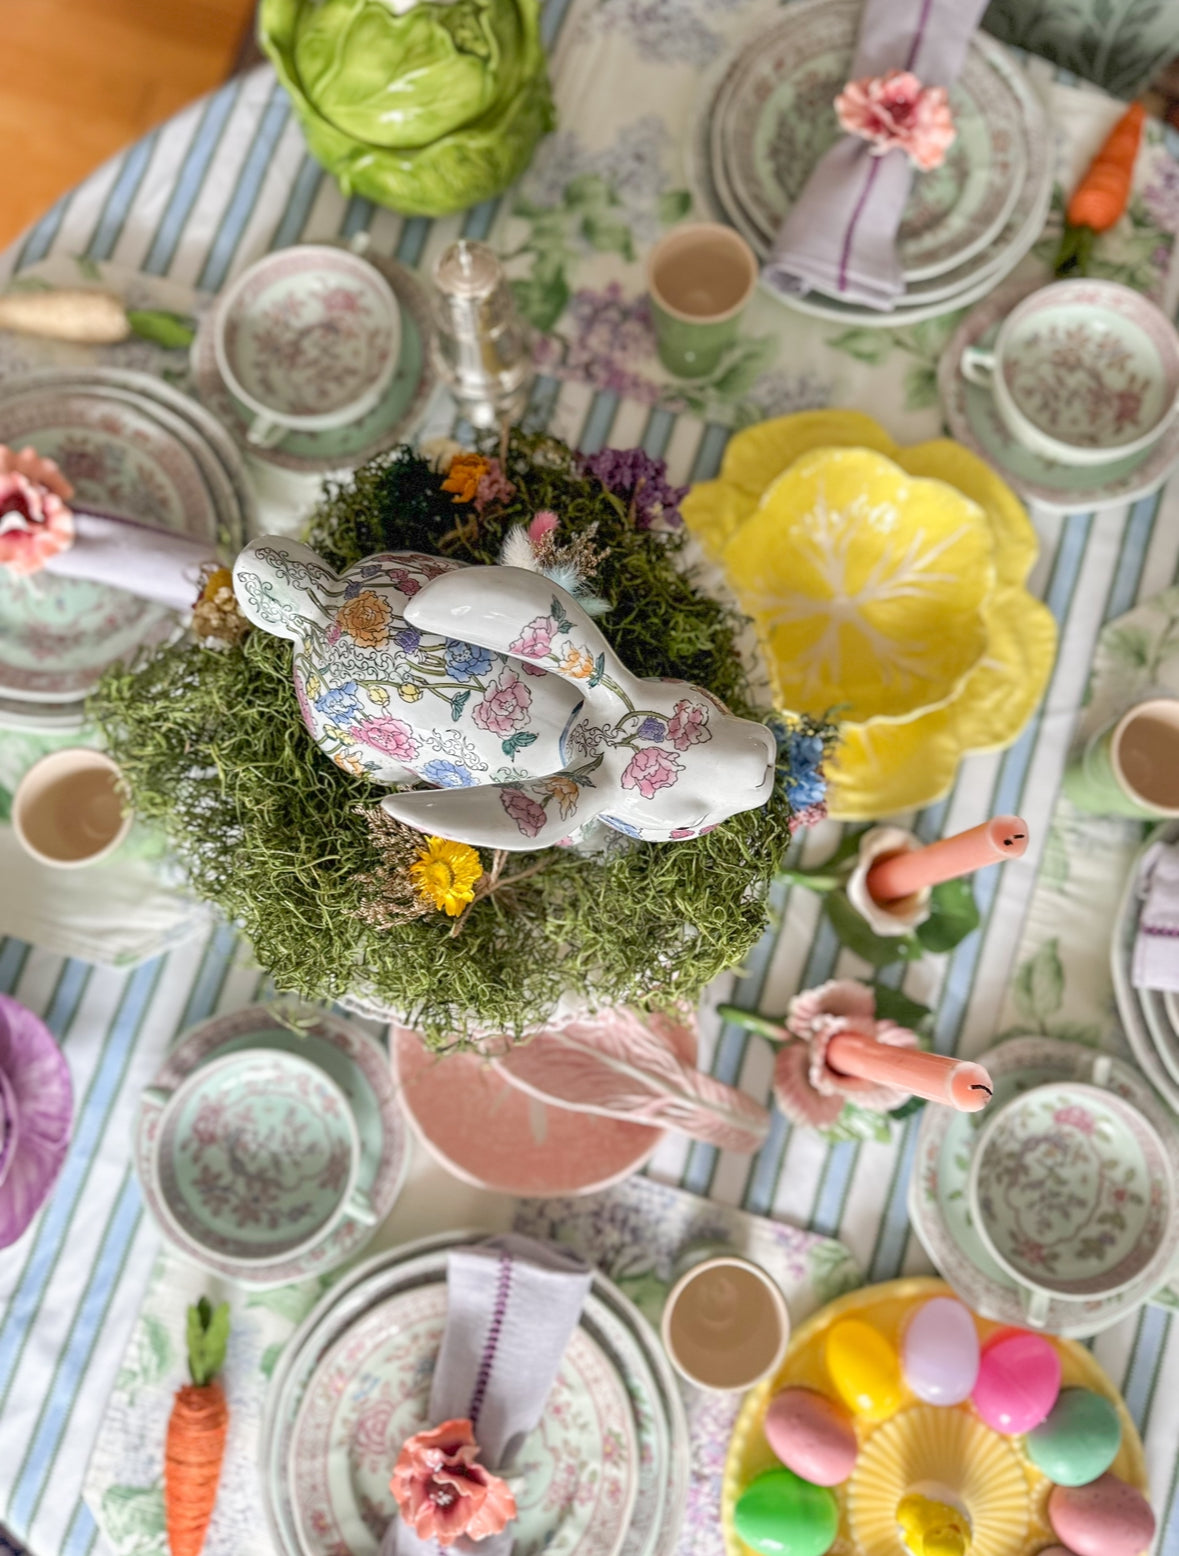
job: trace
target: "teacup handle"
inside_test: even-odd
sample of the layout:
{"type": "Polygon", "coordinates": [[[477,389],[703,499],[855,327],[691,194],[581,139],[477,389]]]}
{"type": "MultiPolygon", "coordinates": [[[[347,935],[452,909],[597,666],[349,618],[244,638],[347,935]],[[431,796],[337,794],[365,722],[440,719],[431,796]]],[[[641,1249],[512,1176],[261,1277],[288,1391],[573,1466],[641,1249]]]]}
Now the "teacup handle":
{"type": "Polygon", "coordinates": [[[1023,1288],[1022,1299],[1025,1321],[1030,1328],[1042,1329],[1047,1321],[1051,1298],[1048,1293],[1038,1288],[1033,1289],[1023,1288]]]}
{"type": "Polygon", "coordinates": [[[253,446],[261,448],[270,448],[279,442],[286,434],[288,430],[285,426],[264,416],[260,415],[255,417],[246,434],[248,442],[253,446]]]}
{"type": "Polygon", "coordinates": [[[346,1204],[346,1214],[353,1220],[363,1225],[370,1226],[377,1224],[378,1218],[367,1192],[358,1188],[353,1191],[346,1204]]]}
{"type": "Polygon", "coordinates": [[[964,377],[970,382],[983,387],[990,387],[994,377],[995,363],[994,352],[981,347],[968,347],[963,351],[960,361],[960,369],[964,377]]]}
{"type": "Polygon", "coordinates": [[[161,1108],[165,1107],[171,1098],[172,1092],[168,1089],[155,1084],[144,1089],[142,1093],[143,1100],[161,1108]]]}

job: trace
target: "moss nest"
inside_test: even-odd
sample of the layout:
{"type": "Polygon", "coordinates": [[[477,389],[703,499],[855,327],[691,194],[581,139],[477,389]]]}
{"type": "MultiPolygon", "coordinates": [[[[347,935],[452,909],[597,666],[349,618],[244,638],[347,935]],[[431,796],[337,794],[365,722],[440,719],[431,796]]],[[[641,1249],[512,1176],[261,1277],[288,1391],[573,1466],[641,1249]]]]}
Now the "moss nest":
{"type": "MultiPolygon", "coordinates": [[[[240,926],[278,989],[318,1000],[348,999],[399,1014],[440,1049],[490,1030],[519,1036],[545,1019],[566,992],[596,1006],[624,1002],[643,1007],[693,1000],[717,973],[740,962],[766,928],[768,891],[783,864],[797,817],[784,781],[764,808],[738,815],[702,838],[664,845],[623,840],[594,855],[563,847],[512,856],[506,874],[532,874],[475,902],[457,932],[441,912],[380,928],[365,920],[366,879],[381,862],[363,814],[382,791],[341,771],[317,748],[300,717],[291,680],[291,643],[255,630],[240,645],[215,651],[188,638],[107,673],[90,703],[93,715],[126,778],[138,817],[163,829],[192,889],[240,926]]],[[[634,504],[608,490],[562,444],[515,435],[503,460],[515,494],[484,509],[454,502],[431,462],[406,447],[359,470],[347,485],[329,487],[311,520],[308,542],[338,570],[384,549],[441,552],[465,562],[494,563],[508,530],[548,508],[558,515],[563,539],[589,533],[604,551],[591,583],[611,607],[600,622],[625,663],[640,676],[682,676],[711,691],[736,713],[761,720],[773,714],[755,706],[736,644],[742,618],[698,589],[682,562],[683,536],[638,527],[634,504]]],[[[829,727],[804,726],[829,741],[829,727]]]]}

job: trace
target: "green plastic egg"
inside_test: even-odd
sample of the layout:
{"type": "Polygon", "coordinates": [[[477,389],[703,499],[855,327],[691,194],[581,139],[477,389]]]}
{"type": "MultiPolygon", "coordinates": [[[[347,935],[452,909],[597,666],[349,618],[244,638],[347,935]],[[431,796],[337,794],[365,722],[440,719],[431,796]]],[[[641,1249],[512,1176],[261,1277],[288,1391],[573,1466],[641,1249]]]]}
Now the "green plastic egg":
{"type": "Polygon", "coordinates": [[[805,1481],[785,1467],[776,1467],[764,1473],[751,1482],[736,1504],[734,1516],[736,1531],[743,1542],[764,1556],[824,1556],[836,1538],[839,1518],[837,1499],[830,1490],[805,1481]]]}
{"type": "Polygon", "coordinates": [[[1061,1392],[1055,1405],[1045,1420],[1027,1435],[1027,1451],[1034,1464],[1051,1480],[1062,1486],[1075,1487],[1089,1484],[1109,1469],[1118,1452],[1121,1440],[1121,1426],[1115,1407],[1107,1398],[1085,1388],[1069,1388],[1061,1392]]]}

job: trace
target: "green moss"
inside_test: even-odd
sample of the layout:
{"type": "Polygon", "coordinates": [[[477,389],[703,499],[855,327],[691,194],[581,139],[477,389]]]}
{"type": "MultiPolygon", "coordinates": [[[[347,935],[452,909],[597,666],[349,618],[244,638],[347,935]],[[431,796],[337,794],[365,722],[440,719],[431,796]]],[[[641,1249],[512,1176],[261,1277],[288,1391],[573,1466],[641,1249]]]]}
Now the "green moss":
{"type": "MultiPolygon", "coordinates": [[[[342,772],[320,753],[300,720],[290,678],[291,644],[256,630],[240,648],[218,653],[185,641],[106,674],[90,707],[126,778],[139,816],[163,828],[194,890],[240,924],[278,989],[325,1001],[348,994],[400,1011],[438,1047],[466,1040],[476,1026],[516,1033],[544,1018],[565,990],[601,1003],[693,1000],[716,973],[741,961],[766,927],[766,896],[790,843],[790,806],[780,788],[766,808],[737,816],[704,838],[672,844],[629,844],[592,859],[567,849],[547,849],[543,871],[476,904],[455,938],[441,914],[377,930],[357,917],[366,889],[356,880],[379,863],[357,804],[374,800],[374,786],[342,772]]],[[[737,712],[758,717],[734,643],[740,617],[698,591],[680,563],[681,538],[637,531],[620,501],[580,474],[560,445],[520,437],[510,446],[508,468],[517,496],[459,543],[443,540],[473,509],[453,503],[430,466],[407,449],[366,467],[347,485],[329,491],[313,518],[309,540],[337,568],[386,549],[445,550],[463,561],[494,562],[507,529],[545,507],[558,513],[565,538],[598,524],[597,544],[609,548],[593,583],[613,608],[601,622],[625,662],[640,675],[680,675],[709,689],[737,712]]],[[[543,856],[515,856],[512,873],[543,856]]]]}

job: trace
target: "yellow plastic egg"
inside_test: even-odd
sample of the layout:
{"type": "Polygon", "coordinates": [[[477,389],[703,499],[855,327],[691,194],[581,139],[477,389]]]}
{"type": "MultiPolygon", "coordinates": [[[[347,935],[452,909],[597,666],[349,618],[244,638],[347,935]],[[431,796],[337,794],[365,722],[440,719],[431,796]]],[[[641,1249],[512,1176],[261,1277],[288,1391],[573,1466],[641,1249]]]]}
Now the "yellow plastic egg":
{"type": "Polygon", "coordinates": [[[870,1421],[884,1420],[894,1413],[902,1401],[904,1393],[899,1358],[895,1349],[876,1328],[861,1320],[847,1319],[834,1324],[828,1332],[826,1343],[826,1366],[833,1385],[848,1408],[870,1421]]]}

